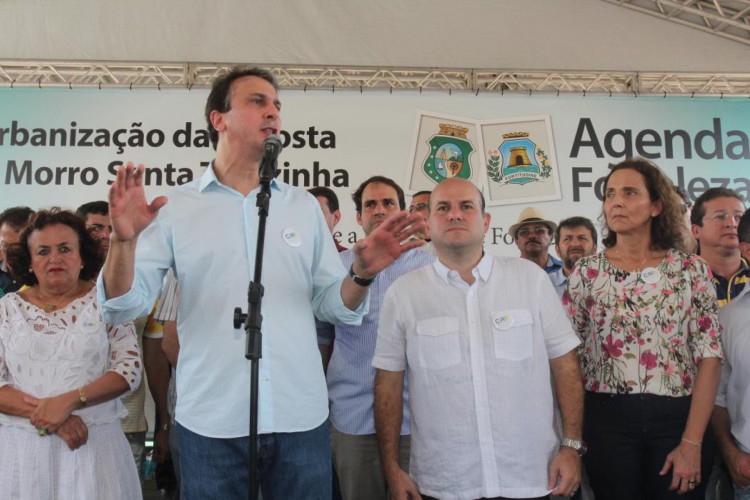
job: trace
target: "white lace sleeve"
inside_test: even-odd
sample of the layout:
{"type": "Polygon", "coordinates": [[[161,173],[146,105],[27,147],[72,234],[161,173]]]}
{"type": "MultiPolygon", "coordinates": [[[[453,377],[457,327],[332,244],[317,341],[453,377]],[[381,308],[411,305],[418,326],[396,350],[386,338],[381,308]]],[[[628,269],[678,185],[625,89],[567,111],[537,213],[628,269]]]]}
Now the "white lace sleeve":
{"type": "Polygon", "coordinates": [[[135,329],[132,321],[121,325],[107,325],[107,331],[109,343],[109,351],[108,370],[119,374],[124,377],[130,387],[130,391],[134,390],[139,386],[142,375],[142,364],[140,351],[138,345],[135,329]]]}

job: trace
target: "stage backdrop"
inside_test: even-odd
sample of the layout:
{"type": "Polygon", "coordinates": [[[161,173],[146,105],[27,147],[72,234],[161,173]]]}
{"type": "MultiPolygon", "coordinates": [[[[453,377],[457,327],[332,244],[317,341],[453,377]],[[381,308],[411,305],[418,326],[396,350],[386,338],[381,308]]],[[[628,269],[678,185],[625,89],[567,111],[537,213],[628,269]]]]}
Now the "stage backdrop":
{"type": "MultiPolygon", "coordinates": [[[[750,194],[750,104],[747,100],[632,97],[514,95],[450,93],[318,91],[282,91],[285,148],[280,157],[279,176],[284,181],[306,187],[325,184],[337,192],[342,206],[341,241],[347,246],[361,236],[350,195],[362,181],[374,174],[390,176],[409,192],[434,187],[441,179],[456,176],[470,179],[485,191],[493,221],[485,242],[496,254],[519,255],[507,231],[525,205],[536,205],[555,221],[575,214],[597,219],[601,212],[601,181],[610,165],[632,155],[650,158],[694,198],[712,185],[733,188],[746,200],[750,194]]],[[[201,175],[213,156],[202,116],[207,90],[0,89],[0,209],[19,204],[37,208],[57,205],[72,208],[90,200],[105,199],[117,165],[129,160],[146,164],[147,194],[152,197],[201,175]]]]}

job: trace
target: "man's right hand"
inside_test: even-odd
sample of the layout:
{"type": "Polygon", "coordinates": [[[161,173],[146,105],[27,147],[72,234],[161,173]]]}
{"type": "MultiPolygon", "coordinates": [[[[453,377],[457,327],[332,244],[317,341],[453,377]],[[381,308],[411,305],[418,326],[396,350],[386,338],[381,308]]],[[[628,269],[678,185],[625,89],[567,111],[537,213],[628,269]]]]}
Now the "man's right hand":
{"type": "Polygon", "coordinates": [[[393,500],[421,500],[422,498],[415,484],[408,474],[402,469],[399,466],[387,474],[387,481],[390,497],[393,500]]]}
{"type": "Polygon", "coordinates": [[[166,196],[160,196],[154,199],[151,204],[147,204],[143,183],[144,165],[140,164],[136,168],[132,162],[128,162],[125,166],[120,166],[117,172],[115,180],[109,190],[109,212],[112,222],[114,241],[127,241],[134,240],[153,220],[159,211],[167,202],[166,196]]]}
{"type": "Polygon", "coordinates": [[[738,487],[743,488],[750,486],[750,454],[742,452],[742,451],[738,449],[727,462],[728,467],[732,480],[738,487]]]}

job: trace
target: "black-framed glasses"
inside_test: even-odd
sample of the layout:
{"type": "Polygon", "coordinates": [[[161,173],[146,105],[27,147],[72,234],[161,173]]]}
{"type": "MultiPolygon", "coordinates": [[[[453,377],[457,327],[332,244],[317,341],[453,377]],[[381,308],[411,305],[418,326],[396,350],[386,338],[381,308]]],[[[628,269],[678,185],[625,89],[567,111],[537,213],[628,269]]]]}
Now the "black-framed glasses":
{"type": "Polygon", "coordinates": [[[409,213],[411,213],[415,211],[423,211],[428,210],[430,204],[426,203],[419,203],[415,205],[411,205],[409,208],[409,213]]]}

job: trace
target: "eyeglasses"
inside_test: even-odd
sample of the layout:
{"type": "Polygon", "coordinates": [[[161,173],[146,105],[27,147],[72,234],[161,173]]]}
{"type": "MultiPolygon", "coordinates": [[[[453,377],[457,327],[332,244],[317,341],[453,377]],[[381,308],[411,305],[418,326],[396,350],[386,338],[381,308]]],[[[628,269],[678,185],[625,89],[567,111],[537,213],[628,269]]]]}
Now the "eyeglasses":
{"type": "Polygon", "coordinates": [[[415,211],[424,211],[428,210],[430,204],[426,203],[418,203],[418,204],[410,206],[409,209],[409,213],[411,213],[415,211]]]}
{"type": "Polygon", "coordinates": [[[709,216],[704,217],[704,220],[707,219],[713,222],[722,223],[720,224],[725,224],[731,216],[734,223],[738,225],[742,217],[743,213],[737,213],[731,214],[724,212],[717,212],[709,216]]]}
{"type": "Polygon", "coordinates": [[[534,228],[536,229],[524,228],[520,229],[517,233],[517,235],[523,237],[527,237],[533,232],[536,236],[541,236],[549,233],[549,229],[541,227],[534,228]]]}

